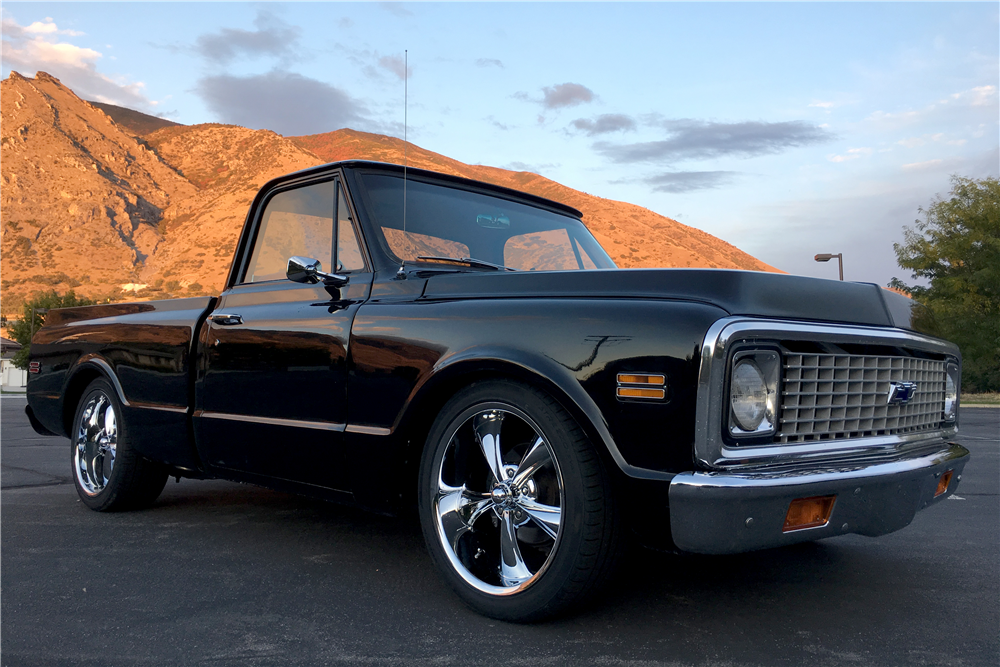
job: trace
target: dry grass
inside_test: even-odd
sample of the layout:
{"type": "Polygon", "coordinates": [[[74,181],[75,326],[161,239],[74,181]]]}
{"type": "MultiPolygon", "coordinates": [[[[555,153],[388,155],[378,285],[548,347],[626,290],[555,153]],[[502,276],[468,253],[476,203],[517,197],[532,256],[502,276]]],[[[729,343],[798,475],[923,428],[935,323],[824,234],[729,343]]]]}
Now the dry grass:
{"type": "Polygon", "coordinates": [[[988,392],[986,393],[963,393],[961,400],[962,405],[1000,405],[1000,392],[988,392]]]}

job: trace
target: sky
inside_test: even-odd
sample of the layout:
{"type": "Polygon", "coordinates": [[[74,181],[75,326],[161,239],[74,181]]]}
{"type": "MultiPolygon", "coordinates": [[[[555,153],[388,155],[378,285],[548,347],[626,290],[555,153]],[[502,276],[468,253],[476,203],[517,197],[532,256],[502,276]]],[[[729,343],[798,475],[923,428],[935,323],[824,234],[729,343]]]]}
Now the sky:
{"type": "Polygon", "coordinates": [[[634,203],[714,235],[780,269],[802,275],[837,278],[836,262],[816,263],[816,253],[843,253],[845,279],[885,284],[895,276],[912,281],[896,264],[893,246],[937,196],[947,196],[952,175],[977,178],[1000,175],[1000,2],[954,3],[653,3],[349,3],[3,2],[2,76],[47,71],[86,99],[124,106],[186,124],[217,122],[269,129],[289,137],[348,128],[404,137],[424,148],[467,163],[532,171],[592,195],[634,203]]]}

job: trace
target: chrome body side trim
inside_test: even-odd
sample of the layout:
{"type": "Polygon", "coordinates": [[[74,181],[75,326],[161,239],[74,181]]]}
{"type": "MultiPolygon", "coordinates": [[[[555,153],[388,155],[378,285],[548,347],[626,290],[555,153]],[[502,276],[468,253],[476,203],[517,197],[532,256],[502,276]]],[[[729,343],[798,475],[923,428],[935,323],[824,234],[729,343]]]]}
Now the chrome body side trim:
{"type": "Polygon", "coordinates": [[[133,402],[130,407],[144,409],[181,414],[187,414],[189,408],[181,406],[176,406],[164,405],[140,402],[133,402]]]}
{"type": "Polygon", "coordinates": [[[392,434],[392,429],[388,428],[353,424],[348,424],[344,430],[348,433],[383,436],[387,436],[392,434]]]}
{"type": "Polygon", "coordinates": [[[754,341],[799,340],[841,343],[903,346],[960,358],[959,350],[954,344],[902,329],[881,328],[853,325],[810,323],[733,316],[720,319],[709,328],[702,345],[697,392],[694,458],[702,466],[709,469],[726,469],[763,466],[787,461],[789,456],[814,458],[851,456],[874,449],[896,449],[914,447],[952,437],[957,431],[957,423],[939,430],[873,438],[844,439],[785,445],[771,444],[738,447],[727,444],[723,437],[723,417],[728,413],[724,394],[729,353],[735,344],[754,341]]]}
{"type": "Polygon", "coordinates": [[[922,455],[909,455],[886,462],[837,468],[816,464],[804,469],[801,465],[787,471],[755,473],[688,472],[675,475],[668,493],[671,536],[678,549],[697,553],[727,554],[780,546],[850,533],[874,536],[895,532],[909,524],[916,512],[944,499],[955,491],[969,456],[968,450],[956,443],[941,443],[936,450],[922,455]],[[783,533],[783,524],[790,504],[794,499],[835,494],[836,499],[829,522],[825,526],[783,533]],[[934,495],[941,477],[947,471],[953,472],[947,491],[939,496],[934,495]]]}
{"type": "Polygon", "coordinates": [[[300,428],[341,432],[345,430],[345,424],[326,422],[321,422],[243,415],[203,411],[199,410],[194,413],[195,417],[264,424],[300,428]]]}

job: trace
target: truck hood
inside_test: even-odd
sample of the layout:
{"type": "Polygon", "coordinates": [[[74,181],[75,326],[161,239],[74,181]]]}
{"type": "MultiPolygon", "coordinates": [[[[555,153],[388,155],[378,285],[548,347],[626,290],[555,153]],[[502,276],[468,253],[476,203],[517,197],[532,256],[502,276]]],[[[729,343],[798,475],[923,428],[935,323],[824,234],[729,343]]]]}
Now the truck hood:
{"type": "Polygon", "coordinates": [[[619,269],[613,270],[485,273],[471,272],[434,276],[427,280],[421,299],[442,300],[473,298],[630,298],[696,301],[717,306],[730,314],[786,319],[798,319],[912,329],[911,300],[871,283],[845,282],[781,274],[721,269],[619,269]]]}

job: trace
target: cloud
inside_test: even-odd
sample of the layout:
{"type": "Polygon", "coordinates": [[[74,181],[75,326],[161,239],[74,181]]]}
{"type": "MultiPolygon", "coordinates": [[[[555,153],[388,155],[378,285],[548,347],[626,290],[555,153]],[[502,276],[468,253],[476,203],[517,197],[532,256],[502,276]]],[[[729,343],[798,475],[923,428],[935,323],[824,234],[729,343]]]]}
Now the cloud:
{"type": "Polygon", "coordinates": [[[399,56],[381,56],[378,61],[378,66],[393,74],[401,80],[404,80],[405,76],[413,74],[413,69],[405,64],[404,58],[399,56]]]}
{"type": "Polygon", "coordinates": [[[890,131],[921,123],[940,125],[945,122],[968,122],[972,119],[985,117],[987,114],[995,118],[995,113],[998,102],[998,87],[991,85],[984,85],[955,93],[917,110],[913,109],[895,112],[874,111],[864,121],[880,131],[890,131]]]}
{"type": "Polygon", "coordinates": [[[922,117],[922,113],[917,111],[892,112],[884,112],[879,110],[872,113],[865,120],[880,126],[890,128],[897,128],[917,122],[922,117]]]}
{"type": "Polygon", "coordinates": [[[40,71],[49,72],[82,98],[142,110],[150,110],[157,105],[145,96],[143,82],[120,83],[97,71],[97,63],[103,56],[99,51],[58,40],[58,35],[80,35],[74,31],[60,30],[56,24],[49,19],[44,22],[36,22],[26,27],[20,26],[14,19],[4,18],[2,22],[2,51],[3,65],[26,76],[31,76],[40,71]]]}
{"type": "Polygon", "coordinates": [[[402,3],[382,2],[378,4],[385,11],[399,17],[411,17],[415,15],[412,12],[404,7],[402,3]]]}
{"type": "Polygon", "coordinates": [[[475,61],[475,64],[479,67],[497,67],[503,69],[504,65],[502,61],[495,59],[480,58],[475,61]]]}
{"type": "Polygon", "coordinates": [[[636,129],[636,123],[631,117],[621,114],[604,114],[591,119],[585,119],[583,118],[572,121],[571,125],[577,129],[584,132],[589,136],[593,136],[606,133],[630,131],[636,129]]]}
{"type": "Polygon", "coordinates": [[[815,99],[807,105],[809,108],[820,109],[828,113],[834,109],[857,104],[857,100],[852,97],[840,95],[832,99],[815,99]]]}
{"type": "Polygon", "coordinates": [[[545,87],[542,89],[544,97],[542,101],[543,106],[549,109],[561,108],[591,102],[595,97],[594,93],[589,89],[581,84],[571,83],[564,83],[549,87],[545,87]]]}
{"type": "Polygon", "coordinates": [[[77,31],[65,29],[60,30],[51,17],[47,17],[42,21],[36,21],[27,26],[21,26],[12,19],[3,19],[2,24],[2,31],[4,36],[10,38],[22,38],[26,36],[56,35],[79,36],[85,34],[77,31]]]}
{"type": "Polygon", "coordinates": [[[500,168],[513,171],[529,172],[539,174],[546,170],[557,168],[561,165],[557,163],[532,164],[516,161],[507,164],[500,168]]]}
{"type": "Polygon", "coordinates": [[[646,184],[651,185],[653,191],[676,194],[723,187],[735,181],[740,172],[728,171],[679,171],[677,172],[666,172],[641,180],[646,184]]]}
{"type": "Polygon", "coordinates": [[[911,137],[897,141],[896,144],[909,148],[916,148],[924,145],[929,141],[941,143],[942,142],[947,145],[960,146],[967,144],[967,139],[948,139],[945,133],[939,132],[932,134],[925,134],[921,136],[911,137]]]}
{"type": "Polygon", "coordinates": [[[343,53],[347,60],[351,62],[363,76],[377,82],[384,82],[387,74],[400,81],[404,80],[405,72],[412,76],[414,72],[413,66],[406,66],[404,55],[398,53],[383,55],[377,50],[353,48],[344,44],[334,44],[335,49],[343,53]]]}
{"type": "Polygon", "coordinates": [[[34,22],[23,29],[27,34],[58,34],[70,36],[82,36],[84,33],[68,29],[59,30],[51,17],[46,17],[43,22],[34,22]]]}
{"type": "Polygon", "coordinates": [[[913,171],[931,169],[940,165],[945,161],[941,159],[934,159],[932,160],[916,163],[905,164],[900,167],[906,171],[913,171]]]}
{"type": "Polygon", "coordinates": [[[862,148],[852,148],[847,150],[846,154],[840,155],[833,154],[827,156],[827,159],[832,162],[838,163],[847,161],[870,155],[873,153],[873,149],[868,147],[864,147],[862,148]]]}
{"type": "Polygon", "coordinates": [[[501,130],[506,131],[510,130],[512,126],[497,121],[493,115],[486,117],[486,120],[490,122],[493,126],[501,130]]]}
{"type": "Polygon", "coordinates": [[[324,82],[293,73],[274,71],[265,74],[241,77],[226,75],[204,77],[197,82],[195,91],[222,122],[240,125],[254,129],[266,128],[287,136],[321,133],[336,130],[352,124],[363,126],[366,122],[367,110],[345,92],[324,82]]]}
{"type": "MultiPolygon", "coordinates": [[[[522,91],[514,93],[512,97],[520,101],[540,104],[547,109],[557,109],[591,102],[597,97],[590,89],[580,84],[572,83],[565,83],[542,88],[543,98],[533,98],[527,93],[522,91]]],[[[539,122],[544,123],[544,117],[539,115],[539,122]]]]}
{"type": "Polygon", "coordinates": [[[250,31],[241,29],[225,28],[216,33],[202,35],[197,38],[194,50],[210,62],[225,64],[237,58],[267,56],[285,58],[292,56],[301,31],[298,27],[288,25],[270,13],[261,11],[257,15],[253,22],[256,30],[250,31]]]}
{"type": "Polygon", "coordinates": [[[997,87],[990,85],[986,85],[973,88],[967,91],[960,93],[952,94],[952,99],[967,103],[971,106],[988,106],[996,102],[998,95],[998,91],[997,87]]]}
{"type": "Polygon", "coordinates": [[[693,159],[707,159],[725,156],[753,157],[778,153],[786,149],[829,141],[835,136],[823,129],[802,121],[791,121],[772,123],[757,121],[749,121],[737,123],[721,123],[688,119],[660,121],[669,136],[665,140],[619,145],[603,142],[594,143],[594,150],[615,162],[623,163],[646,162],[664,162],[693,159]]]}

